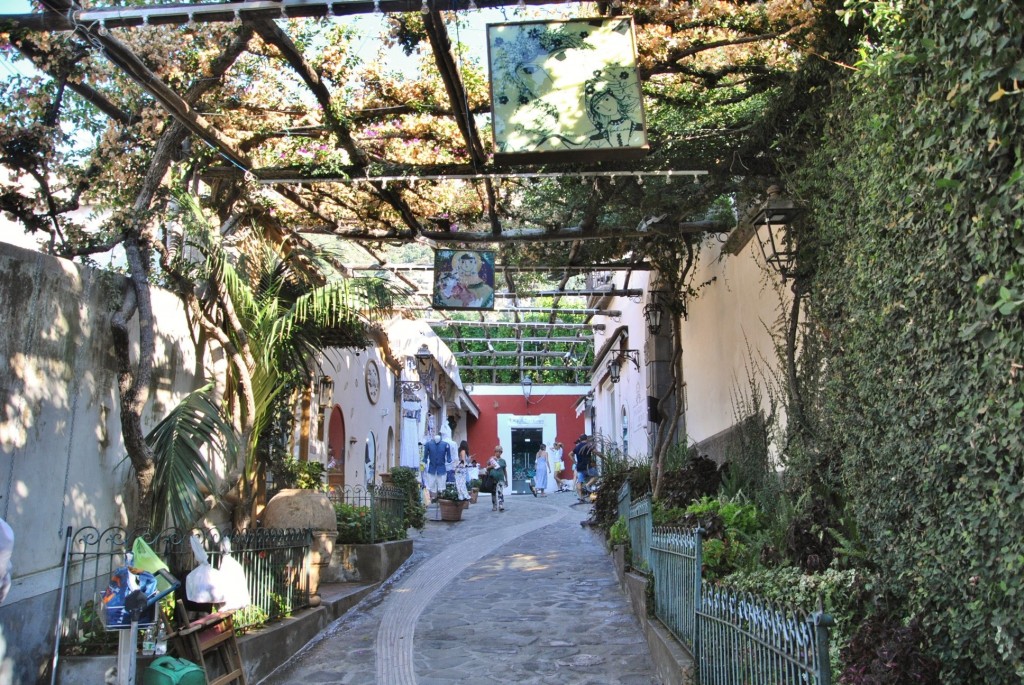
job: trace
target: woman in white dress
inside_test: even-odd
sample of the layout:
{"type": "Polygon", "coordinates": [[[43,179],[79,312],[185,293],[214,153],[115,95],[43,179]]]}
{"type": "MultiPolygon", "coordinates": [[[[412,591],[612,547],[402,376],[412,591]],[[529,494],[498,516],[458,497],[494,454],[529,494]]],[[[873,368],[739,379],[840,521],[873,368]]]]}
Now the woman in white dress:
{"type": "Polygon", "coordinates": [[[545,445],[542,443],[539,450],[536,455],[535,467],[534,486],[536,491],[535,494],[539,493],[539,496],[546,497],[545,491],[548,486],[548,476],[551,470],[548,452],[545,445]]]}

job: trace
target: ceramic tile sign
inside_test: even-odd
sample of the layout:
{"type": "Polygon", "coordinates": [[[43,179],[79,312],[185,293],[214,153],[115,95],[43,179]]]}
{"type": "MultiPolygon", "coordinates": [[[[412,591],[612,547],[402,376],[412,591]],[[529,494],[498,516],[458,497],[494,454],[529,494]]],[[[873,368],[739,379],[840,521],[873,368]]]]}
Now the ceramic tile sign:
{"type": "Polygon", "coordinates": [[[586,19],[492,24],[487,25],[488,54],[491,84],[494,162],[500,164],[588,161],[638,158],[648,151],[641,87],[636,62],[635,38],[632,17],[586,19]]]}
{"type": "Polygon", "coordinates": [[[492,310],[494,306],[494,263],[495,253],[491,251],[475,251],[459,249],[437,249],[434,254],[434,282],[432,306],[437,309],[474,310],[492,310]]]}

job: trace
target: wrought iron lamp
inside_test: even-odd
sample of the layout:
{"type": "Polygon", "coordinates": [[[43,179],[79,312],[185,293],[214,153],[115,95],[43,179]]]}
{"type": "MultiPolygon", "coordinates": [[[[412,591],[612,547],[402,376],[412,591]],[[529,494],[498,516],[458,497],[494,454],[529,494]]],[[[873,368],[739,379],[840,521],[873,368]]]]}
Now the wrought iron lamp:
{"type": "Polygon", "coordinates": [[[321,376],[317,382],[317,394],[318,402],[321,407],[327,407],[331,405],[333,401],[334,380],[328,376],[321,376]]]}
{"type": "Polygon", "coordinates": [[[422,374],[426,373],[429,369],[433,359],[433,356],[429,349],[427,344],[423,342],[415,355],[416,362],[418,371],[422,374]]]}
{"type": "Polygon", "coordinates": [[[639,370],[639,351],[635,349],[625,349],[620,351],[614,358],[609,361],[608,368],[610,379],[612,383],[618,383],[621,377],[621,368],[627,359],[631,361],[638,372],[639,370]]]}
{"type": "Polygon", "coordinates": [[[650,301],[644,306],[643,311],[648,330],[651,335],[656,335],[660,332],[661,328],[663,310],[660,301],[660,293],[656,292],[652,292],[650,301]]]}
{"type": "Polygon", "coordinates": [[[767,188],[768,198],[765,204],[752,219],[751,223],[757,231],[762,225],[767,228],[767,240],[758,239],[762,254],[767,264],[778,272],[784,281],[795,275],[796,248],[792,233],[788,227],[804,210],[795,206],[791,200],[782,197],[780,188],[774,185],[767,188]],[[777,236],[775,228],[781,228],[781,235],[777,236]]]}
{"type": "Polygon", "coordinates": [[[527,405],[529,405],[530,400],[532,392],[533,382],[531,378],[527,375],[524,375],[521,382],[522,392],[527,405]]]}

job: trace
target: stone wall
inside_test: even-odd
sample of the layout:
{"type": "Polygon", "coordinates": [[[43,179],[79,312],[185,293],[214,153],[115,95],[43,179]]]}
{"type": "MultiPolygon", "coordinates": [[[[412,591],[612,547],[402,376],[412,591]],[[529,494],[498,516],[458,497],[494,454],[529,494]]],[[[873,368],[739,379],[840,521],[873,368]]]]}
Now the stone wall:
{"type": "MultiPolygon", "coordinates": [[[[0,610],[0,657],[13,671],[13,682],[28,684],[44,677],[50,661],[67,528],[125,526],[131,475],[121,438],[115,362],[109,320],[122,298],[124,278],[0,242],[0,514],[15,530],[12,590],[0,610]]],[[[195,346],[177,297],[155,288],[152,292],[156,323],[156,356],[151,399],[143,414],[144,428],[152,428],[207,372],[197,362],[195,346]]]]}

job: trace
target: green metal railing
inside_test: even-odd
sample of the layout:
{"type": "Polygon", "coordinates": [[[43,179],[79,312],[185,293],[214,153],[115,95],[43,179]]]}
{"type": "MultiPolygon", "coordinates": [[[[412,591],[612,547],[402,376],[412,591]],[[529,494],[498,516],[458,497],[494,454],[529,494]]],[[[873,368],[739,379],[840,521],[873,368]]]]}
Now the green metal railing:
{"type": "Polygon", "coordinates": [[[701,553],[701,541],[702,529],[688,530],[665,528],[653,529],[651,540],[651,570],[655,580],[654,588],[655,614],[672,634],[693,653],[696,653],[697,628],[696,608],[700,599],[701,585],[700,570],[702,566],[701,553]]]}
{"type": "Polygon", "coordinates": [[[831,677],[828,650],[828,627],[832,621],[826,613],[814,612],[809,616],[797,610],[788,610],[746,593],[736,593],[724,588],[703,587],[697,615],[700,634],[698,640],[698,682],[702,685],[745,685],[759,683],[798,683],[812,685],[830,685],[831,677]]]}
{"type": "Polygon", "coordinates": [[[754,595],[734,593],[726,588],[704,585],[702,581],[702,529],[652,528],[651,501],[645,497],[631,504],[623,502],[624,491],[620,488],[619,511],[625,511],[627,504],[632,566],[653,576],[655,616],[694,655],[696,663],[696,684],[702,685],[831,685],[831,673],[828,652],[831,617],[819,611],[809,614],[775,605],[754,595]]]}
{"type": "Polygon", "coordinates": [[[631,562],[633,567],[646,571],[651,568],[650,559],[650,544],[652,532],[653,519],[651,511],[651,500],[646,496],[629,505],[628,525],[630,538],[631,562]]]}
{"type": "MultiPolygon", "coordinates": [[[[309,606],[310,601],[309,562],[309,553],[312,542],[312,531],[308,529],[255,529],[231,534],[231,556],[240,563],[244,571],[253,606],[259,607],[266,615],[266,620],[272,621],[289,616],[299,609],[309,606]]],[[[238,630],[263,622],[250,612],[236,615],[234,623],[238,630]]],[[[211,565],[218,567],[222,554],[216,546],[208,555],[211,565]]]]}
{"type": "Polygon", "coordinates": [[[631,491],[628,479],[621,484],[618,494],[618,518],[628,521],[630,513],[631,491]]]}

